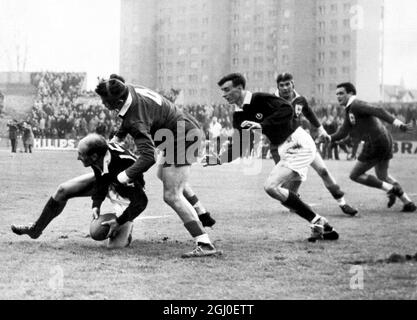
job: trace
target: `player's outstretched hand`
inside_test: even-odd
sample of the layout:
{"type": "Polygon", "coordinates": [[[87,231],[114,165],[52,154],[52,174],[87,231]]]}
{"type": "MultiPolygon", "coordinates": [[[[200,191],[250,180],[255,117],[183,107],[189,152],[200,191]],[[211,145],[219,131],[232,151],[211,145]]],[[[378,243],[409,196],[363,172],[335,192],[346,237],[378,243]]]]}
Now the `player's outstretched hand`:
{"type": "Polygon", "coordinates": [[[318,136],[316,140],[320,143],[332,142],[331,141],[331,137],[330,135],[326,133],[327,134],[323,134],[319,136],[318,136]]]}
{"type": "Polygon", "coordinates": [[[251,121],[243,121],[241,125],[242,128],[244,129],[251,130],[258,129],[262,129],[261,125],[258,123],[251,121]]]}
{"type": "Polygon", "coordinates": [[[403,124],[399,126],[401,127],[399,127],[402,132],[408,132],[410,133],[415,131],[415,127],[410,123],[408,124],[403,124]]]}
{"type": "Polygon", "coordinates": [[[331,136],[326,132],[322,133],[319,137],[320,141],[325,142],[330,142],[331,140],[331,136]]]}

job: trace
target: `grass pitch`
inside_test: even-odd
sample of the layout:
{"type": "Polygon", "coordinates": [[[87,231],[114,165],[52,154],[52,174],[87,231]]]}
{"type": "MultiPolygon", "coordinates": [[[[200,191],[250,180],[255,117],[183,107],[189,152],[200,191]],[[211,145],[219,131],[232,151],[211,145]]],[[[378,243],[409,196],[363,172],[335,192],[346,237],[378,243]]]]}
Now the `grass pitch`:
{"type": "MultiPolygon", "coordinates": [[[[44,205],[59,183],[88,171],[76,158],[76,152],[36,152],[32,154],[13,154],[0,150],[0,174],[1,178],[0,199],[0,299],[248,299],[417,299],[417,270],[415,262],[392,263],[380,262],[393,254],[415,254],[417,250],[416,214],[402,213],[400,203],[392,209],[386,209],[386,197],[382,192],[355,184],[348,179],[349,172],[354,163],[346,161],[327,161],[328,166],[346,193],[348,202],[360,209],[360,216],[353,218],[344,216],[314,171],[310,170],[308,180],[301,189],[301,196],[332,223],[342,236],[338,242],[308,243],[309,227],[307,223],[267,196],[263,189],[263,183],[273,165],[271,160],[257,161],[262,166],[260,174],[244,175],[245,166],[231,165],[203,168],[199,165],[193,167],[192,184],[199,197],[217,221],[214,230],[207,230],[212,240],[224,253],[222,257],[187,260],[181,259],[180,254],[193,248],[193,243],[178,217],[162,200],[162,185],[156,178],[154,168],[145,175],[149,200],[148,209],[135,221],[132,246],[122,251],[108,251],[103,243],[88,238],[91,202],[88,198],[70,199],[64,212],[50,224],[38,240],[16,236],[10,230],[10,224],[30,223],[38,216],[44,205]]],[[[397,157],[392,161],[391,172],[410,194],[416,193],[417,166],[414,157],[397,157]]],[[[111,210],[110,204],[105,203],[102,212],[111,210]]]]}

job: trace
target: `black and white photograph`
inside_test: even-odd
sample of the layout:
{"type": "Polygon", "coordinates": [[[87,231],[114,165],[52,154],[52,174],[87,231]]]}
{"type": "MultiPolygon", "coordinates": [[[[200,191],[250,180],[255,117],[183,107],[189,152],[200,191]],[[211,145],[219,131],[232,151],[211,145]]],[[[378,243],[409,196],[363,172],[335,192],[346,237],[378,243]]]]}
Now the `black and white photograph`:
{"type": "Polygon", "coordinates": [[[417,1],[409,0],[0,0],[0,300],[119,300],[161,302],[154,306],[155,319],[249,319],[261,313],[260,302],[297,300],[310,301],[417,300],[417,1]]]}

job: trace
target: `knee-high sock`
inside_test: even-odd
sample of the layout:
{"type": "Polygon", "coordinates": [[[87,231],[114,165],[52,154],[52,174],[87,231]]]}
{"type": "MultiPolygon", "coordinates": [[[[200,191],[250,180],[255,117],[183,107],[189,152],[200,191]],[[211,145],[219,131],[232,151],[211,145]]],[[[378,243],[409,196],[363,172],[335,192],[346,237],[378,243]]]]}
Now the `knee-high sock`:
{"type": "Polygon", "coordinates": [[[207,213],[206,209],[203,207],[198,198],[196,195],[191,196],[187,196],[184,191],[184,193],[183,194],[187,201],[193,206],[196,211],[198,215],[203,215],[201,214],[207,213]]]}
{"type": "Polygon", "coordinates": [[[327,188],[333,197],[333,198],[337,200],[342,198],[344,197],[344,193],[341,189],[339,185],[335,184],[335,185],[328,186],[327,188]]]}
{"type": "Polygon", "coordinates": [[[60,214],[63,210],[66,204],[66,202],[59,202],[54,199],[51,197],[46,204],[41,214],[35,223],[34,223],[32,227],[34,232],[37,233],[42,233],[42,232],[52,220],[60,214]]]}
{"type": "Polygon", "coordinates": [[[298,215],[310,222],[314,220],[317,216],[308,205],[301,200],[296,194],[291,191],[289,193],[288,199],[284,202],[282,204],[287,207],[294,210],[298,215]]]}
{"type": "Polygon", "coordinates": [[[283,185],[282,187],[291,191],[297,194],[302,183],[301,181],[297,180],[292,180],[294,181],[289,181],[284,184],[283,185]]]}

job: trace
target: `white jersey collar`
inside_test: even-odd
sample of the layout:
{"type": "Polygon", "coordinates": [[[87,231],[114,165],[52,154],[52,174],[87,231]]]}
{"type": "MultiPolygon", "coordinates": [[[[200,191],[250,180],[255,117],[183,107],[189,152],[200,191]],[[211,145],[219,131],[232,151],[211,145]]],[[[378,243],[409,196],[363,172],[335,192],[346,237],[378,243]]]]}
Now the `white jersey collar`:
{"type": "MultiPolygon", "coordinates": [[[[299,97],[300,97],[300,96],[296,90],[294,90],[294,94],[295,94],[294,99],[292,99],[292,102],[299,97]]],[[[279,93],[279,92],[278,88],[275,92],[275,94],[277,97],[281,97],[279,93]]]]}
{"type": "Polygon", "coordinates": [[[346,106],[346,108],[350,106],[357,98],[357,96],[355,95],[350,97],[346,106]]]}
{"type": "Polygon", "coordinates": [[[133,99],[131,94],[129,90],[129,92],[128,96],[123,106],[118,114],[119,117],[123,117],[126,114],[132,103],[133,99]]]}
{"type": "Polygon", "coordinates": [[[249,105],[251,103],[253,94],[249,91],[246,91],[246,93],[243,101],[243,105],[249,105]]]}
{"type": "Polygon", "coordinates": [[[109,150],[108,150],[103,160],[103,168],[102,175],[110,173],[109,172],[109,168],[108,168],[111,161],[111,154],[109,150]]]}

